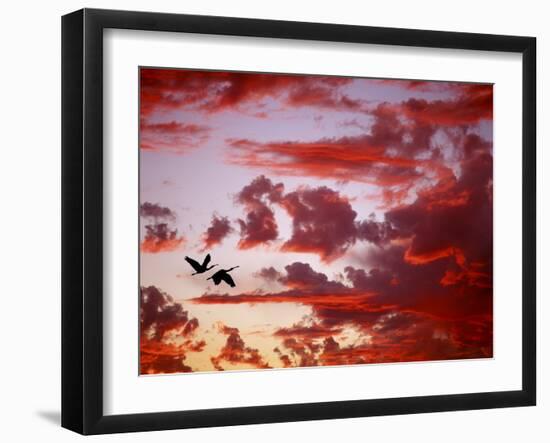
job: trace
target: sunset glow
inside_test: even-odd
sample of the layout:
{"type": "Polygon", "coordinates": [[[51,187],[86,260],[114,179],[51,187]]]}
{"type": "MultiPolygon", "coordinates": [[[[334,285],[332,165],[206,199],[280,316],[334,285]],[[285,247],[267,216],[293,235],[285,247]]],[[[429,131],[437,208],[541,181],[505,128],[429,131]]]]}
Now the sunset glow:
{"type": "Polygon", "coordinates": [[[140,68],[140,374],[150,374],[481,358],[493,356],[493,138],[492,134],[493,86],[485,84],[354,78],[312,75],[269,74],[140,68]],[[195,276],[186,256],[201,262],[208,252],[215,267],[195,276]],[[219,270],[239,266],[230,272],[236,287],[207,279],[219,270]]]}

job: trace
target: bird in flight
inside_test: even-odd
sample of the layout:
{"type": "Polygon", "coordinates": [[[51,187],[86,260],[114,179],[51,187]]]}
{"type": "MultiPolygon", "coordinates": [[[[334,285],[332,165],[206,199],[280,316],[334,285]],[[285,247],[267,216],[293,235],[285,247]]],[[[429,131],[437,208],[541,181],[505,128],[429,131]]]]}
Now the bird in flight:
{"type": "Polygon", "coordinates": [[[210,254],[207,254],[202,263],[202,264],[191,258],[187,256],[186,255],[185,259],[191,266],[195,271],[192,275],[200,274],[204,273],[209,270],[218,265],[214,264],[210,266],[207,265],[211,262],[211,258],[210,254]]]}
{"type": "Polygon", "coordinates": [[[206,280],[208,280],[212,279],[215,285],[218,285],[223,281],[229,285],[229,286],[234,287],[236,286],[235,282],[229,274],[230,271],[239,267],[240,266],[235,266],[235,267],[228,269],[221,269],[216,272],[210,277],[206,280]]]}

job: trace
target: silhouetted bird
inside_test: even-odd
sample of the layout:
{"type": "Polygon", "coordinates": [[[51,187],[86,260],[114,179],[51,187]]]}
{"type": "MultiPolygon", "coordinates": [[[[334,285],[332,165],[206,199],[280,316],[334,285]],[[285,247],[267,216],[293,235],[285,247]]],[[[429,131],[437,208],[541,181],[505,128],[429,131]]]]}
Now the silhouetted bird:
{"type": "Polygon", "coordinates": [[[211,261],[211,257],[210,254],[207,254],[202,264],[201,264],[195,260],[187,256],[185,258],[186,261],[192,266],[195,271],[197,271],[190,275],[193,275],[200,274],[205,272],[211,269],[216,266],[218,266],[217,264],[211,265],[209,268],[208,265],[211,261]]]}
{"type": "Polygon", "coordinates": [[[230,271],[239,267],[240,266],[235,266],[235,267],[225,270],[226,269],[221,269],[215,273],[210,277],[206,280],[208,280],[212,279],[215,285],[218,285],[223,281],[229,285],[229,286],[234,287],[236,286],[235,282],[229,274],[230,271]]]}

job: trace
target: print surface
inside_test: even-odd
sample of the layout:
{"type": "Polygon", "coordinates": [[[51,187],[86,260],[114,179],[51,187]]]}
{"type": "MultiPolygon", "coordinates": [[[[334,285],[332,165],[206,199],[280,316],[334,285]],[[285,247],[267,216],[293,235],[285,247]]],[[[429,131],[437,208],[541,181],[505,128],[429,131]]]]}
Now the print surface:
{"type": "Polygon", "coordinates": [[[325,76],[140,68],[140,375],[154,374],[482,358],[493,356],[493,143],[492,138],[493,86],[484,84],[356,78],[325,76]]]}

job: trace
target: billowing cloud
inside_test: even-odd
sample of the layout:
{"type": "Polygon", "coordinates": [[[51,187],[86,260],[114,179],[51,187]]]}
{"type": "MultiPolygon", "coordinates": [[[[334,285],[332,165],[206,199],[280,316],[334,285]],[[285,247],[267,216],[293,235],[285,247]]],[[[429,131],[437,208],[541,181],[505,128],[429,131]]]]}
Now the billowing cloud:
{"type": "MultiPolygon", "coordinates": [[[[216,139],[220,165],[245,177],[256,171],[259,176],[234,191],[234,207],[223,216],[214,215],[205,232],[199,233],[204,249],[227,246],[225,240],[235,224],[239,250],[246,250],[248,266],[266,250],[251,251],[263,247],[277,255],[273,261],[259,260],[245,291],[196,295],[190,303],[208,304],[209,311],[219,304],[292,304],[306,315],[296,322],[255,325],[255,341],[270,333],[271,362],[285,367],[490,357],[493,352],[493,224],[492,175],[493,163],[491,133],[493,86],[443,82],[346,79],[327,77],[144,69],[141,73],[141,149],[183,153],[202,146],[210,148],[209,136],[216,139]],[[358,198],[368,198],[375,212],[367,218],[359,217],[358,198]],[[337,277],[331,277],[314,265],[319,257],[323,269],[329,262],[337,277]],[[236,129],[222,126],[236,118],[242,124],[236,129]],[[380,87],[375,95],[365,88],[359,86],[380,87]],[[251,289],[252,282],[263,284],[260,288],[251,289]],[[357,190],[367,183],[365,194],[357,190]],[[352,190],[348,197],[342,189],[352,190]]],[[[199,322],[169,300],[150,315],[163,321],[145,321],[141,365],[143,372],[184,372],[193,368],[189,354],[206,346],[193,338],[199,322]]],[[[268,355],[243,341],[251,331],[219,324],[224,344],[205,360],[219,370],[241,367],[268,368],[268,355]]],[[[160,205],[146,202],[139,210],[144,222],[142,251],[156,252],[178,249],[185,241],[176,228],[176,214],[160,205]]]]}
{"type": "Polygon", "coordinates": [[[478,135],[465,133],[455,139],[460,149],[459,174],[443,175],[432,185],[418,190],[414,201],[386,210],[382,223],[373,219],[358,221],[350,203],[328,188],[302,188],[292,193],[279,193],[273,203],[285,208],[290,207],[289,214],[313,233],[317,225],[323,226],[323,215],[325,200],[329,209],[333,203],[338,205],[338,212],[348,215],[343,236],[333,235],[338,229],[326,230],[345,246],[361,239],[377,246],[366,248],[362,260],[364,267],[347,266],[344,271],[344,281],[333,281],[306,263],[296,262],[286,266],[283,274],[274,269],[264,273],[287,289],[278,292],[228,295],[220,294],[207,294],[195,299],[195,303],[218,304],[297,303],[311,308],[314,323],[278,329],[273,335],[281,340],[277,353],[282,365],[351,364],[359,363],[488,357],[492,355],[492,166],[491,145],[478,135]],[[345,327],[352,327],[366,338],[358,344],[342,346],[337,334],[345,327]],[[317,197],[321,195],[321,204],[311,197],[317,197]]]}
{"type": "Polygon", "coordinates": [[[277,239],[278,235],[278,227],[272,210],[267,205],[261,204],[248,212],[245,219],[239,219],[238,222],[240,226],[241,238],[238,245],[239,249],[248,249],[260,245],[267,244],[272,241],[277,239]]]}
{"type": "Polygon", "coordinates": [[[343,364],[461,358],[486,357],[492,355],[492,314],[491,288],[474,285],[463,277],[458,287],[450,289],[451,282],[442,285],[441,279],[455,264],[455,257],[450,257],[419,265],[409,263],[405,258],[406,246],[397,245],[375,250],[369,258],[373,267],[368,271],[347,266],[345,276],[349,285],[329,280],[324,274],[314,271],[309,265],[297,262],[286,267],[286,275],[276,280],[291,289],[276,293],[227,295],[207,294],[195,299],[195,303],[207,304],[274,303],[296,303],[312,307],[312,317],[318,320],[308,325],[299,324],[276,330],[273,336],[284,339],[279,348],[282,363],[288,365],[343,364]],[[339,334],[347,324],[369,337],[368,344],[337,346],[329,339],[330,349],[324,350],[321,341],[339,334]],[[312,352],[312,347],[320,346],[316,352],[312,352]]]}
{"type": "Polygon", "coordinates": [[[273,351],[279,358],[285,368],[295,366],[288,355],[287,354],[283,354],[279,347],[274,347],[273,351]]]}
{"type": "Polygon", "coordinates": [[[172,297],[154,286],[140,288],[140,374],[147,374],[186,372],[193,370],[184,363],[188,352],[201,352],[206,344],[203,340],[197,341],[193,339],[195,331],[199,325],[198,320],[190,316],[179,303],[175,302],[172,297]]]}
{"type": "Polygon", "coordinates": [[[210,225],[202,236],[202,240],[204,245],[203,250],[206,250],[215,246],[221,243],[233,230],[230,221],[228,217],[222,217],[217,215],[213,215],[211,221],[210,225]]]}
{"type": "Polygon", "coordinates": [[[424,99],[412,98],[397,104],[382,103],[365,113],[367,119],[361,124],[355,119],[344,121],[345,125],[354,124],[363,134],[351,136],[327,137],[312,141],[296,140],[262,141],[246,138],[227,139],[228,153],[226,161],[235,165],[267,171],[280,176],[301,176],[367,183],[379,186],[381,194],[387,205],[404,202],[416,189],[453,176],[453,171],[446,163],[441,151],[455,150],[454,155],[460,155],[462,147],[454,145],[456,134],[464,129],[465,125],[492,118],[492,87],[483,85],[453,87],[453,98],[428,101],[424,99]]]}
{"type": "Polygon", "coordinates": [[[313,253],[320,256],[323,261],[330,262],[340,257],[358,240],[362,240],[381,245],[397,237],[398,233],[388,221],[379,222],[373,217],[360,222],[356,220],[357,213],[353,209],[350,200],[339,193],[325,186],[315,188],[303,187],[285,194],[282,183],[276,184],[264,176],[258,176],[237,195],[236,201],[247,209],[246,219],[238,219],[241,230],[240,249],[247,249],[261,245],[267,245],[278,238],[278,228],[273,207],[277,206],[283,209],[292,219],[292,234],[281,246],[281,251],[289,252],[313,253]]]}
{"type": "Polygon", "coordinates": [[[280,350],[279,352],[281,361],[287,361],[288,366],[293,366],[306,367],[317,366],[318,362],[315,355],[318,351],[318,346],[311,341],[305,341],[299,340],[293,337],[288,337],[283,340],[282,345],[287,352],[287,354],[283,354],[280,350]]]}
{"type": "Polygon", "coordinates": [[[356,227],[357,231],[356,235],[358,239],[365,240],[377,245],[382,245],[400,236],[398,232],[389,221],[379,222],[374,219],[369,219],[358,223],[356,227]]]}
{"type": "Polygon", "coordinates": [[[237,203],[243,205],[247,212],[245,219],[239,219],[240,231],[241,238],[238,245],[239,249],[248,249],[259,245],[266,244],[278,238],[278,227],[275,219],[275,215],[271,207],[271,203],[279,199],[284,189],[282,184],[273,184],[270,179],[263,176],[259,176],[241,190],[237,195],[235,199],[237,203]]]}
{"type": "Polygon", "coordinates": [[[336,192],[326,187],[313,188],[305,188],[286,194],[280,203],[291,217],[293,226],[292,235],[282,246],[282,251],[303,252],[313,252],[319,254],[323,260],[330,261],[341,256],[354,241],[356,232],[355,219],[357,214],[352,208],[349,201],[336,192]]]}
{"type": "Polygon", "coordinates": [[[175,302],[171,296],[163,292],[154,286],[140,288],[140,314],[141,334],[159,340],[164,339],[169,333],[188,335],[198,327],[198,323],[196,319],[190,318],[188,312],[184,310],[180,303],[175,302]]]}
{"type": "Polygon", "coordinates": [[[155,203],[145,202],[140,205],[140,216],[148,223],[144,225],[145,233],[140,246],[141,251],[147,253],[155,253],[175,251],[183,246],[185,242],[184,236],[178,234],[178,229],[172,226],[176,219],[176,214],[169,208],[155,203]]]}
{"type": "Polygon", "coordinates": [[[328,330],[326,334],[317,336],[315,335],[299,335],[292,337],[286,337],[274,351],[279,357],[285,367],[293,367],[342,365],[361,364],[367,363],[371,359],[378,362],[386,360],[373,358],[377,353],[375,348],[365,344],[343,346],[334,338],[328,330]]]}
{"type": "Polygon", "coordinates": [[[140,205],[140,217],[151,218],[157,220],[165,220],[174,221],[176,217],[175,213],[168,207],[164,207],[158,204],[149,202],[145,202],[140,205]]]}
{"type": "MultiPolygon", "coordinates": [[[[422,190],[415,201],[386,212],[385,217],[402,238],[409,239],[381,248],[368,250],[363,261],[370,271],[350,267],[346,269],[348,279],[352,281],[355,287],[376,292],[373,302],[396,305],[401,312],[410,312],[455,323],[451,335],[461,336],[460,328],[469,328],[472,323],[488,330],[492,324],[492,275],[493,257],[492,230],[492,198],[490,188],[492,181],[492,158],[490,145],[478,136],[469,134],[461,141],[463,157],[460,163],[461,172],[459,177],[438,182],[435,186],[422,190]]],[[[485,350],[491,348],[480,335],[485,350]]]]}
{"type": "Polygon", "coordinates": [[[170,229],[166,223],[156,223],[158,224],[145,225],[145,235],[141,245],[141,251],[147,253],[152,253],[169,252],[174,251],[182,247],[185,241],[184,236],[178,236],[178,228],[170,229]]]}
{"type": "Polygon", "coordinates": [[[278,281],[289,288],[319,293],[337,293],[344,292],[348,290],[346,286],[339,282],[329,280],[325,274],[313,270],[309,264],[300,262],[295,262],[285,267],[286,275],[280,277],[278,281]]]}
{"type": "Polygon", "coordinates": [[[374,268],[367,272],[363,269],[356,269],[350,265],[345,268],[345,273],[348,280],[352,283],[353,287],[359,290],[378,292],[386,288],[390,285],[396,285],[398,282],[392,272],[387,270],[381,270],[377,268],[374,268]]]}
{"type": "Polygon", "coordinates": [[[410,187],[412,183],[425,179],[427,174],[436,177],[446,171],[443,167],[432,159],[438,149],[431,140],[438,129],[433,125],[423,121],[415,121],[404,118],[402,108],[383,103],[367,113],[372,123],[367,127],[358,125],[364,133],[356,136],[327,137],[314,141],[291,140],[260,142],[245,138],[226,140],[229,152],[226,162],[251,168],[266,170],[278,175],[295,176],[309,176],[323,179],[350,180],[382,186],[410,187]]]}
{"type": "Polygon", "coordinates": [[[284,274],[277,272],[279,276],[277,281],[289,289],[275,293],[249,293],[233,295],[223,294],[205,294],[190,301],[199,304],[281,303],[297,303],[312,306],[320,306],[357,305],[365,304],[364,308],[375,311],[387,308],[372,304],[367,306],[365,302],[375,294],[373,292],[357,290],[340,282],[331,280],[324,274],[313,270],[309,264],[299,262],[295,262],[286,266],[284,274]]]}
{"type": "Polygon", "coordinates": [[[464,139],[465,156],[461,164],[462,173],[458,179],[443,182],[419,193],[417,200],[412,204],[388,211],[385,218],[400,232],[413,238],[404,258],[410,263],[422,264],[452,256],[458,268],[465,270],[473,263],[477,263],[477,272],[492,273],[492,198],[489,189],[492,179],[492,156],[489,150],[490,146],[476,135],[469,135],[464,139]]]}
{"type": "Polygon", "coordinates": [[[234,328],[221,324],[218,327],[220,333],[227,335],[226,343],[221,349],[219,353],[215,356],[211,357],[212,364],[216,370],[223,371],[224,369],[222,365],[223,362],[229,363],[234,365],[239,364],[249,365],[256,368],[270,368],[269,364],[266,362],[257,349],[247,346],[241,337],[238,328],[234,328]]]}

